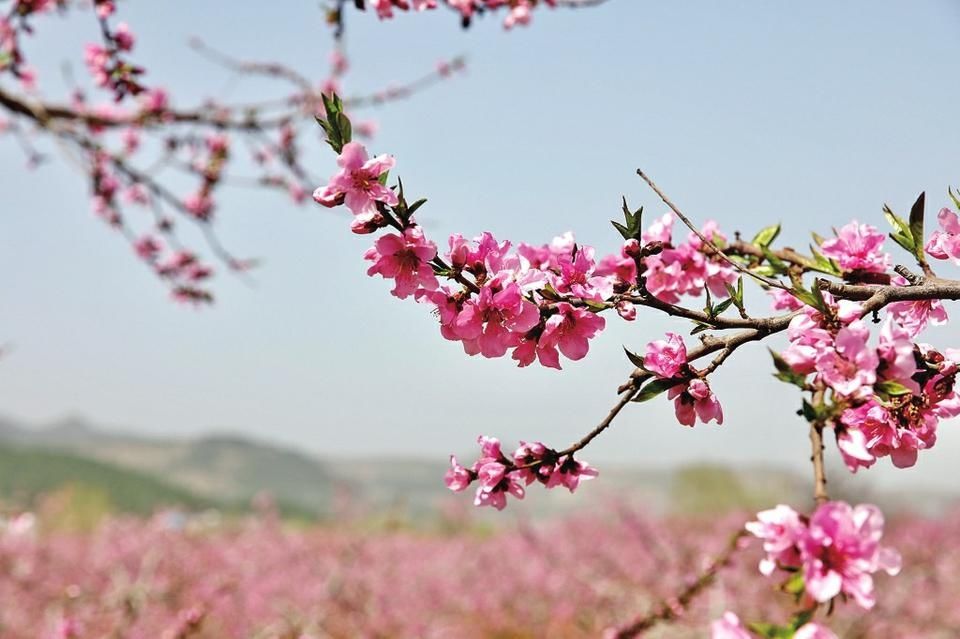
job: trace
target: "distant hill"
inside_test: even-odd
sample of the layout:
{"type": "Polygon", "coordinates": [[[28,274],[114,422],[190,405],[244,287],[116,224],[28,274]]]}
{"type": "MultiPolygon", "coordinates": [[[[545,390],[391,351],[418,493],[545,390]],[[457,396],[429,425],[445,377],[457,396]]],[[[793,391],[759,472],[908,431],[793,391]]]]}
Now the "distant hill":
{"type": "Polygon", "coordinates": [[[149,514],[162,507],[179,507],[195,510],[224,506],[217,501],[203,498],[146,474],[68,453],[36,448],[23,448],[12,445],[0,445],[0,493],[19,504],[30,505],[39,496],[68,487],[81,487],[103,496],[112,510],[144,515],[149,514]]]}
{"type": "MultiPolygon", "coordinates": [[[[442,483],[446,460],[388,458],[326,459],[237,435],[212,435],[193,438],[166,438],[132,435],[96,427],[81,419],[72,418],[41,428],[32,428],[0,417],[0,443],[10,460],[0,459],[0,475],[12,483],[20,474],[31,487],[51,486],[72,476],[94,477],[111,486],[119,506],[134,512],[175,497],[185,505],[211,503],[239,506],[264,491],[273,496],[286,514],[336,516],[347,513],[420,518],[441,512],[445,504],[468,505],[470,499],[451,496],[442,483]],[[122,473],[124,478],[108,479],[110,471],[122,473]],[[130,485],[130,493],[117,486],[130,485]]],[[[603,465],[601,477],[582,488],[593,497],[587,501],[564,491],[530,491],[524,503],[510,509],[508,517],[545,516],[615,502],[637,504],[653,512],[720,512],[732,509],[758,509],[780,503],[802,504],[809,501],[809,478],[774,468],[754,467],[734,468],[709,464],[693,464],[673,469],[649,469],[603,465]]],[[[851,500],[871,501],[887,508],[941,509],[952,499],[951,495],[885,492],[882,496],[856,494],[856,485],[844,485],[843,492],[851,500]]],[[[5,494],[16,485],[0,481],[0,490],[5,494]]],[[[839,485],[844,484],[844,473],[834,473],[839,485]]]]}
{"type": "Polygon", "coordinates": [[[194,439],[165,439],[136,436],[99,429],[81,420],[72,418],[41,429],[26,428],[7,419],[0,420],[0,442],[66,452],[122,467],[159,478],[190,493],[209,499],[225,502],[245,502],[261,492],[267,492],[280,502],[314,513],[327,512],[331,506],[333,492],[340,481],[330,474],[321,461],[294,451],[234,436],[211,436],[194,439]]]}

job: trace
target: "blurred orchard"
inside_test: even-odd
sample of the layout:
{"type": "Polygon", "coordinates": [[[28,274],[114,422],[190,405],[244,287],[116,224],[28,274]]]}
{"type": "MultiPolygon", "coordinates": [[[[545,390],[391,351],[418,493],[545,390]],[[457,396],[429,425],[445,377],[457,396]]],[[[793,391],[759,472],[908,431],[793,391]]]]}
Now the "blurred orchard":
{"type": "MultiPolygon", "coordinates": [[[[650,637],[704,637],[710,621],[732,606],[745,618],[776,618],[785,595],[755,575],[761,549],[750,543],[731,553],[717,530],[736,530],[745,513],[714,519],[691,517],[651,518],[634,509],[604,509],[598,514],[491,530],[472,521],[463,510],[452,509],[432,530],[376,526],[360,521],[341,521],[335,526],[285,526],[266,506],[255,516],[230,522],[215,516],[160,512],[151,519],[108,519],[87,532],[51,530],[29,516],[4,522],[0,550],[3,637],[81,638],[86,637],[173,638],[258,637],[292,639],[387,637],[532,639],[630,636],[619,632],[633,625],[648,628],[650,637]],[[723,554],[731,559],[699,596],[680,601],[710,563],[723,554]]],[[[839,606],[829,622],[838,636],[851,638],[896,637],[953,638],[960,627],[960,549],[955,531],[960,524],[960,513],[937,519],[915,517],[892,520],[884,540],[904,551],[904,571],[898,577],[881,579],[876,610],[866,615],[848,606],[839,606]]]]}

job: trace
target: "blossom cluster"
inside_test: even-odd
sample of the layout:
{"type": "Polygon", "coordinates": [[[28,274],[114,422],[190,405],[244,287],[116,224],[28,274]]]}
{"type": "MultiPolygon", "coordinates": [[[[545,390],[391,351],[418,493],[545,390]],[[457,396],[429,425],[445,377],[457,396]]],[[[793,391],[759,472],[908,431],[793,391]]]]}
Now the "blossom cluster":
{"type": "Polygon", "coordinates": [[[679,423],[693,427],[698,417],[703,424],[714,420],[719,424],[723,423],[722,407],[705,379],[689,366],[687,359],[687,352],[683,337],[674,333],[666,333],[666,340],[658,340],[648,343],[643,361],[643,368],[660,380],[676,382],[669,386],[668,398],[674,400],[676,416],[679,423]]]}
{"type": "Polygon", "coordinates": [[[891,262],[890,255],[883,251],[883,244],[886,236],[874,227],[866,224],[861,224],[854,220],[837,231],[836,237],[822,242],[819,249],[825,257],[835,259],[843,272],[847,274],[868,273],[883,273],[889,269],[891,262]]]}
{"type": "MultiPolygon", "coordinates": [[[[393,280],[392,294],[401,299],[411,298],[434,307],[444,339],[461,342],[466,354],[500,358],[509,352],[520,367],[537,361],[543,366],[560,369],[560,355],[576,361],[588,354],[590,340],[605,328],[605,319],[598,314],[614,308],[626,321],[636,318],[635,307],[623,295],[638,286],[638,273],[644,273],[646,290],[660,298],[675,299],[681,294],[699,295],[706,287],[725,297],[728,283],[736,280],[730,267],[718,264],[696,234],[675,249],[671,242],[672,215],[658,219],[644,237],[645,245],[629,238],[617,253],[598,258],[593,247],[580,245],[569,232],[544,245],[512,244],[486,232],[471,241],[456,233],[450,236],[443,254],[415,221],[414,213],[424,201],[410,205],[386,182],[396,160],[387,154],[370,158],[362,143],[347,140],[338,151],[338,171],[313,194],[316,202],[329,208],[345,205],[353,214],[351,229],[355,234],[371,234],[391,227],[396,231],[382,234],[364,256],[371,264],[367,273],[393,280]]],[[[704,420],[723,418],[718,405],[703,380],[693,380],[673,393],[684,422],[697,410],[704,420]]],[[[703,232],[721,240],[714,224],[708,223],[703,232]]]]}
{"type": "Polygon", "coordinates": [[[517,26],[526,26],[531,22],[532,12],[538,5],[544,5],[550,7],[556,7],[556,0],[370,0],[369,4],[380,19],[389,19],[394,17],[395,10],[406,11],[412,10],[417,11],[436,9],[440,4],[444,4],[459,12],[462,24],[468,27],[474,17],[487,11],[493,11],[502,8],[507,8],[507,13],[503,21],[503,25],[507,30],[517,26]]]}
{"type": "MultiPolygon", "coordinates": [[[[309,176],[301,161],[299,121],[312,120],[321,105],[320,94],[339,89],[349,65],[340,39],[336,33],[328,77],[317,82],[281,64],[240,61],[214,51],[195,38],[190,47],[233,72],[265,75],[291,82],[293,90],[275,99],[229,104],[211,98],[192,108],[175,107],[167,88],[143,85],[146,68],[134,64],[131,57],[137,44],[133,29],[119,18],[114,0],[13,0],[0,17],[0,72],[19,80],[25,91],[36,93],[36,74],[25,57],[24,38],[35,33],[41,17],[90,7],[99,40],[85,44],[81,59],[95,88],[88,100],[83,82],[71,89],[69,102],[44,101],[39,96],[13,95],[4,107],[13,117],[0,117],[0,132],[16,136],[30,167],[38,166],[49,157],[32,143],[34,136],[55,131],[88,162],[86,167],[93,178],[93,210],[132,245],[144,235],[162,234],[163,242],[179,252],[180,230],[174,227],[175,214],[206,225],[201,232],[214,258],[221,260],[229,271],[243,270],[253,261],[234,258],[223,248],[208,222],[213,222],[218,186],[224,183],[245,184],[284,191],[297,203],[307,200],[309,176]],[[226,169],[240,163],[235,158],[243,148],[249,149],[254,175],[239,176],[226,169]],[[157,219],[152,229],[125,211],[124,204],[141,205],[157,219]],[[200,180],[200,185],[191,188],[188,181],[169,177],[175,171],[200,180]],[[49,114],[57,126],[31,127],[49,114]]],[[[354,108],[405,98],[464,69],[463,58],[441,61],[435,69],[406,84],[393,84],[367,96],[358,96],[350,102],[354,108]]],[[[375,120],[358,122],[354,131],[361,137],[373,136],[377,128],[375,120]]],[[[172,286],[173,297],[184,300],[181,287],[172,286]]],[[[197,301],[213,299],[209,292],[191,297],[197,301]]]]}
{"type": "MultiPolygon", "coordinates": [[[[960,220],[957,213],[947,208],[943,208],[938,215],[938,221],[940,228],[932,233],[924,248],[927,254],[937,259],[950,259],[956,264],[960,265],[960,220]]],[[[960,200],[956,204],[960,208],[960,200]]]]}
{"type": "Polygon", "coordinates": [[[878,458],[889,456],[896,467],[909,467],[916,463],[918,451],[934,447],[939,420],[960,414],[960,399],[953,389],[960,359],[960,353],[950,348],[943,354],[926,344],[914,342],[916,335],[930,323],[946,322],[945,312],[940,301],[900,302],[890,305],[875,346],[871,344],[871,332],[859,303],[847,301],[835,302],[825,294],[823,309],[804,306],[791,321],[787,332],[790,344],[780,355],[793,372],[805,380],[811,374],[814,382],[823,384],[833,392],[822,416],[834,425],[839,449],[849,470],[872,466],[878,458]]]}
{"type": "MultiPolygon", "coordinates": [[[[0,621],[5,639],[64,639],[68,630],[81,637],[176,637],[191,619],[199,624],[188,637],[443,637],[531,636],[594,639],[675,593],[721,546],[716,532],[738,526],[739,514],[715,517],[653,516],[649,507],[621,504],[539,522],[536,526],[497,519],[493,525],[451,498],[437,521],[418,513],[408,524],[378,526],[358,502],[324,523],[275,524],[263,516],[237,518],[209,513],[160,512],[151,517],[110,516],[82,530],[62,528],[61,499],[38,508],[36,519],[28,514],[0,520],[0,621]]],[[[953,637],[960,622],[960,512],[932,517],[895,518],[888,523],[883,541],[903,548],[905,565],[896,587],[878,588],[876,608],[867,616],[856,606],[837,606],[827,622],[840,637],[953,637]]],[[[754,562],[734,560],[702,596],[690,602],[673,623],[650,632],[671,637],[705,637],[719,601],[734,602],[743,620],[771,619],[782,613],[783,595],[757,576],[754,562]]]]}
{"type": "Polygon", "coordinates": [[[13,5],[10,10],[0,17],[0,73],[8,72],[17,79],[25,90],[30,91],[34,90],[36,86],[36,70],[26,62],[20,43],[20,34],[33,34],[31,22],[34,16],[53,12],[58,6],[58,0],[14,0],[13,5]]]}
{"type": "Polygon", "coordinates": [[[539,442],[521,442],[511,459],[503,454],[499,440],[492,437],[481,436],[477,439],[481,449],[481,457],[469,468],[462,466],[453,455],[450,459],[451,467],[446,473],[445,483],[449,489],[455,492],[466,490],[475,480],[478,484],[474,504],[478,506],[491,506],[501,511],[506,505],[507,494],[523,500],[526,486],[538,481],[546,488],[565,487],[573,494],[580,482],[597,476],[598,472],[586,463],[575,459],[572,454],[561,454],[539,442]]]}
{"type": "MultiPolygon", "coordinates": [[[[675,304],[684,296],[698,296],[706,289],[715,297],[722,298],[728,295],[727,287],[738,280],[737,270],[711,252],[698,234],[690,232],[686,240],[682,242],[672,239],[674,218],[673,213],[668,213],[655,221],[642,238],[645,245],[656,244],[663,248],[659,252],[644,258],[646,289],[653,295],[665,302],[675,304]]],[[[719,230],[715,222],[707,221],[700,233],[716,246],[721,247],[726,243],[726,238],[719,230]]]]}
{"type": "Polygon", "coordinates": [[[120,22],[115,29],[111,29],[108,20],[115,12],[115,4],[109,0],[95,0],[95,9],[100,22],[103,39],[103,44],[87,43],[84,52],[84,61],[96,85],[112,92],[115,101],[120,102],[128,95],[138,95],[146,89],[139,80],[145,71],[143,67],[132,64],[124,58],[122,54],[131,52],[135,43],[135,37],[126,23],[120,22]]]}
{"type": "Polygon", "coordinates": [[[434,242],[427,238],[411,213],[402,208],[396,216],[386,207],[406,207],[393,189],[385,186],[386,175],[396,162],[386,155],[369,158],[364,147],[358,142],[345,143],[338,158],[339,171],[313,194],[315,201],[330,208],[344,203],[353,212],[352,232],[365,235],[392,225],[398,232],[382,234],[364,256],[371,264],[367,273],[394,280],[393,295],[401,299],[412,298],[435,307],[443,338],[461,342],[467,354],[500,357],[509,351],[521,367],[538,360],[544,366],[560,368],[559,353],[575,361],[588,354],[588,341],[604,328],[605,320],[596,313],[609,307],[605,302],[612,296],[616,275],[598,275],[593,248],[577,246],[571,234],[558,238],[551,244],[538,247],[521,243],[514,252],[509,241],[499,241],[489,232],[470,242],[458,234],[450,236],[446,253],[441,257],[434,242]],[[452,285],[440,285],[437,275],[445,277],[452,285]]]}
{"type": "Polygon", "coordinates": [[[758,513],[757,520],[746,524],[746,530],[762,540],[766,556],[760,563],[760,572],[768,577],[778,569],[802,576],[803,591],[818,603],[826,603],[841,594],[849,596],[861,607],[869,609],[875,605],[873,574],[882,570],[893,576],[900,572],[901,558],[896,551],[880,545],[884,527],[884,518],[879,509],[871,505],[851,506],[847,503],[834,501],[821,504],[809,519],[785,505],[758,513]]]}

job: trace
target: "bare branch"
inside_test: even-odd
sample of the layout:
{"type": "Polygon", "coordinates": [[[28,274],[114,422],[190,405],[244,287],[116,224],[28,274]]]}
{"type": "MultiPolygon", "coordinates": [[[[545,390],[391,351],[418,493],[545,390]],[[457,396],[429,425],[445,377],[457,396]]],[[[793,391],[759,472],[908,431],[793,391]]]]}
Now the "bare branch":
{"type": "Polygon", "coordinates": [[[743,530],[739,530],[730,539],[719,555],[709,562],[703,572],[692,581],[675,596],[662,602],[652,611],[617,629],[611,636],[617,639],[629,639],[639,636],[659,624],[672,621],[682,614],[692,601],[712,584],[721,570],[730,564],[733,557],[741,548],[741,540],[748,534],[743,530]]]}
{"type": "Polygon", "coordinates": [[[789,291],[789,288],[777,280],[756,273],[733,260],[728,256],[711,240],[706,237],[679,209],[641,169],[637,169],[637,173],[661,199],[696,236],[718,256],[738,271],[760,282],[765,285],[789,291]]]}

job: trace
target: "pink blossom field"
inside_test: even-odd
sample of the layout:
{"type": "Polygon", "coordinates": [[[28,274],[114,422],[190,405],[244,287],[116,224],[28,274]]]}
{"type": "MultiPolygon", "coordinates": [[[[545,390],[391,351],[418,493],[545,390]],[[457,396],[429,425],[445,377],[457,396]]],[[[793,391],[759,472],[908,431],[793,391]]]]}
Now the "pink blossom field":
{"type": "MultiPolygon", "coordinates": [[[[714,582],[683,606],[674,598],[697,578],[711,558],[721,551],[727,537],[743,525],[743,513],[715,519],[649,518],[637,510],[611,508],[599,514],[573,516],[537,525],[515,524],[493,532],[461,520],[448,519],[427,531],[404,527],[286,523],[266,514],[229,522],[161,513],[151,519],[109,518],[88,532],[44,530],[44,521],[27,516],[7,521],[0,546],[1,635],[6,638],[275,638],[304,639],[368,637],[476,638],[615,637],[617,629],[665,609],[678,619],[655,624],[643,637],[707,637],[711,621],[733,608],[743,620],[779,620],[791,597],[756,571],[762,556],[760,540],[747,536],[714,582]]],[[[867,616],[851,601],[837,600],[832,616],[823,618],[840,638],[956,638],[960,630],[960,511],[937,518],[910,517],[889,521],[883,542],[903,553],[903,571],[897,578],[876,575],[876,608],[867,616]]]]}

